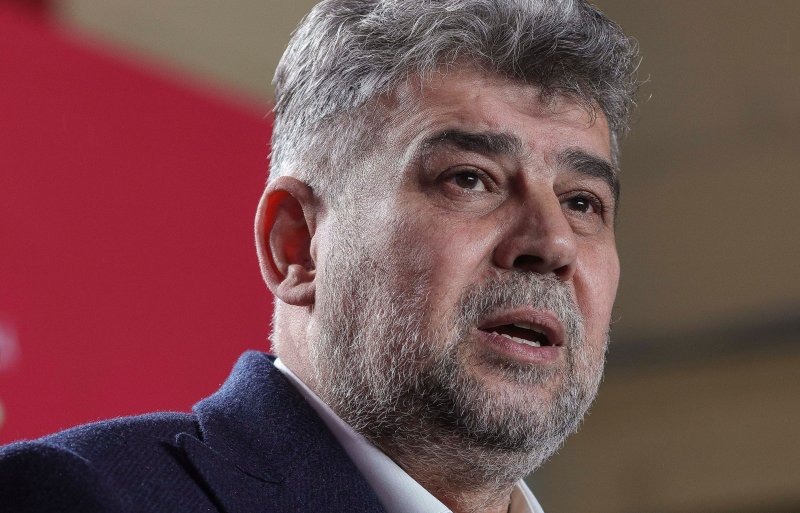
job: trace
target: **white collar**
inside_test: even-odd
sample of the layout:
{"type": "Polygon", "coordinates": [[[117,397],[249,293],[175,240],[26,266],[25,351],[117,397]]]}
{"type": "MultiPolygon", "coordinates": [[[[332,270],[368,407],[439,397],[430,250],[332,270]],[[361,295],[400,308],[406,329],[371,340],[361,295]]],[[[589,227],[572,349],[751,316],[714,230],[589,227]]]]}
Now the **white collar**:
{"type": "MultiPolygon", "coordinates": [[[[445,505],[418,483],[382,451],[349,426],[281,361],[279,357],[275,361],[275,366],[294,385],[320,417],[373,489],[388,513],[424,512],[429,513],[453,513],[445,505]]],[[[524,481],[519,481],[514,490],[515,503],[521,496],[527,504],[529,513],[544,513],[524,481]]]]}

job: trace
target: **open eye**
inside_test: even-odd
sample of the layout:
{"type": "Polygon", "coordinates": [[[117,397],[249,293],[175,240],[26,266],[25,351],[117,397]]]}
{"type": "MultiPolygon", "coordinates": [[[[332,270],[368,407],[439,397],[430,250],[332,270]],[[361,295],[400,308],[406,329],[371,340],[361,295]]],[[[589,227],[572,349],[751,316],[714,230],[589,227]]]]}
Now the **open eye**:
{"type": "Polygon", "coordinates": [[[594,195],[586,193],[581,193],[567,198],[562,201],[565,207],[574,212],[582,214],[593,214],[602,215],[603,211],[603,206],[601,201],[594,195]]]}
{"type": "Polygon", "coordinates": [[[460,170],[449,177],[450,181],[461,189],[478,192],[484,191],[488,190],[485,183],[485,178],[482,173],[481,173],[476,170],[460,170]]]}

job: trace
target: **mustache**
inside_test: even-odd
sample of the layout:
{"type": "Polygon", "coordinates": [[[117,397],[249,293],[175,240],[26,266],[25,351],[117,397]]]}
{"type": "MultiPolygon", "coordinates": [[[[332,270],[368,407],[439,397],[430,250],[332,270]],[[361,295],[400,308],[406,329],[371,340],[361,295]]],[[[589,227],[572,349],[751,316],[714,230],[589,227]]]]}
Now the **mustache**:
{"type": "Polygon", "coordinates": [[[463,326],[477,325],[484,319],[501,311],[521,307],[532,307],[536,309],[552,311],[564,326],[568,337],[573,340],[583,327],[583,320],[574,295],[572,288],[554,276],[531,273],[508,273],[467,288],[463,294],[459,303],[459,324],[463,326]]]}

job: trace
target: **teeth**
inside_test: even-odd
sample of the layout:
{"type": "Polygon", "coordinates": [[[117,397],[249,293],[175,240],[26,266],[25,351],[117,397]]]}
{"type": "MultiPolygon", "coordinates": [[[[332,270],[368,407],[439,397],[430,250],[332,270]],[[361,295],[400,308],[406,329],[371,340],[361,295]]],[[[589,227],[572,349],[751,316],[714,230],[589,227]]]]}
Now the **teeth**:
{"type": "Polygon", "coordinates": [[[541,334],[545,335],[544,331],[541,330],[527,323],[513,323],[513,326],[524,329],[530,330],[535,332],[541,334]]]}
{"type": "MultiPolygon", "coordinates": [[[[515,337],[499,333],[496,331],[491,332],[496,335],[502,336],[510,339],[518,343],[534,347],[541,347],[541,344],[538,342],[515,337]]],[[[517,326],[520,327],[522,326],[517,326]]]]}

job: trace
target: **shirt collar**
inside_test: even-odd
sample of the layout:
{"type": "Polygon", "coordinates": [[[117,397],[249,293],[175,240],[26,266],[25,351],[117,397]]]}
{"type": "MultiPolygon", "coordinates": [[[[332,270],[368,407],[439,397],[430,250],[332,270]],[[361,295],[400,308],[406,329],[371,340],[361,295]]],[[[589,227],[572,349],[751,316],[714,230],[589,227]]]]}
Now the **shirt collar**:
{"type": "MultiPolygon", "coordinates": [[[[411,511],[423,511],[433,513],[453,513],[445,505],[430,493],[378,448],[349,426],[281,361],[278,357],[274,364],[300,392],[326,425],[373,489],[388,513],[403,513],[411,511]]],[[[516,485],[512,494],[510,513],[544,513],[525,482],[520,480],[516,485]]]]}

